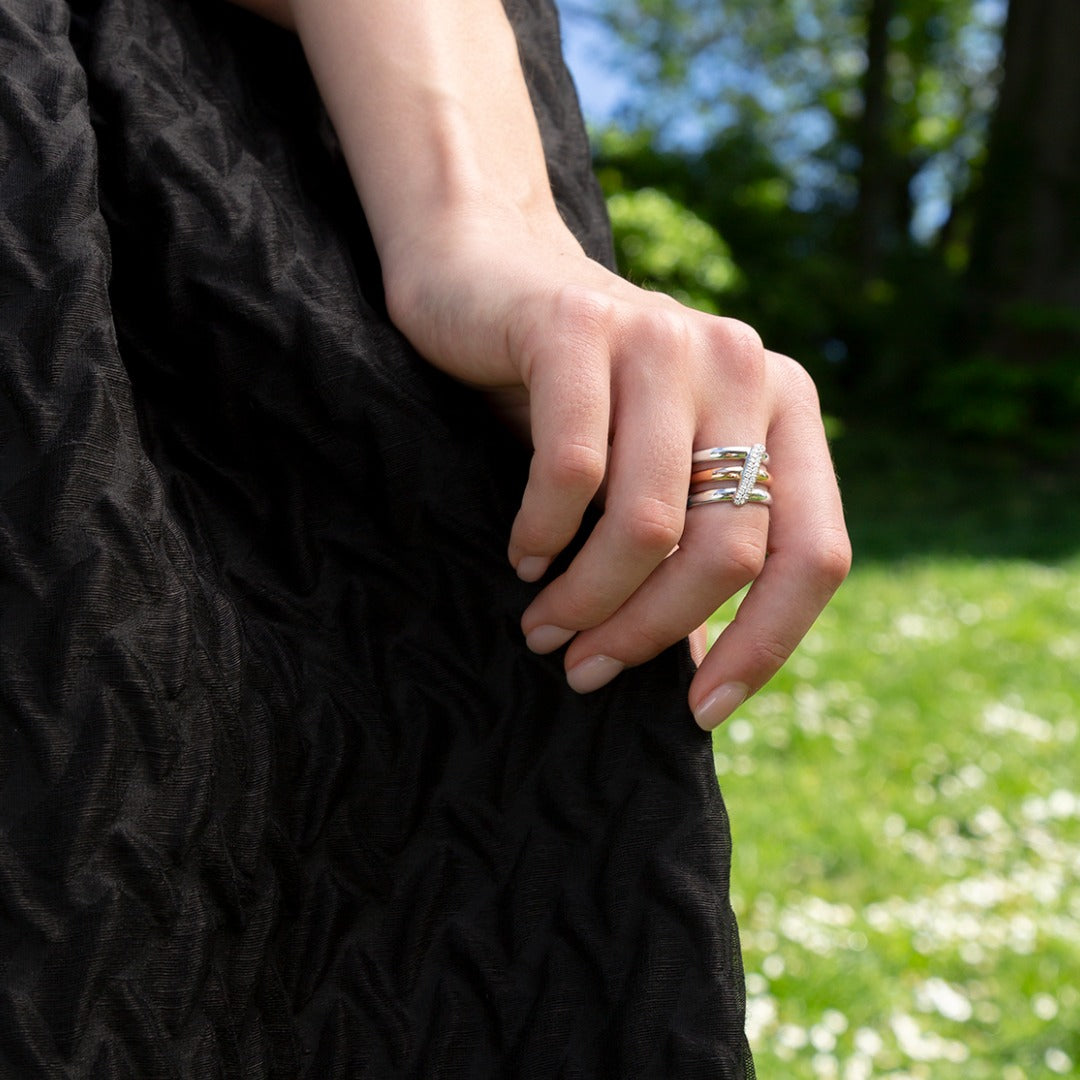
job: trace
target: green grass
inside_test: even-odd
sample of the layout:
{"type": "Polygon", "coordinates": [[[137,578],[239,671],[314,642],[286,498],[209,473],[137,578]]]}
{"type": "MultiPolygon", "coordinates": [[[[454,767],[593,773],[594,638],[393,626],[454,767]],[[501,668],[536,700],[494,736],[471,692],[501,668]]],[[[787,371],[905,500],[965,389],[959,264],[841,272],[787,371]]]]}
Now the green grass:
{"type": "MultiPolygon", "coordinates": [[[[814,1077],[856,1080],[868,1077],[1011,1080],[1080,1074],[1080,559],[1060,536],[1053,561],[993,556],[982,547],[979,559],[945,553],[981,513],[992,522],[994,509],[973,504],[962,522],[936,511],[907,524],[912,557],[871,545],[836,599],[781,674],[714,735],[717,772],[731,812],[735,842],[732,894],[742,931],[749,992],[748,1025],[761,1079],[814,1077]]],[[[857,539],[885,526],[856,505],[853,532],[857,539]]],[[[1009,552],[1022,551],[1019,514],[1004,531],[1009,552]]],[[[1038,517],[1026,523],[1033,546],[1039,549],[1038,517]]]]}

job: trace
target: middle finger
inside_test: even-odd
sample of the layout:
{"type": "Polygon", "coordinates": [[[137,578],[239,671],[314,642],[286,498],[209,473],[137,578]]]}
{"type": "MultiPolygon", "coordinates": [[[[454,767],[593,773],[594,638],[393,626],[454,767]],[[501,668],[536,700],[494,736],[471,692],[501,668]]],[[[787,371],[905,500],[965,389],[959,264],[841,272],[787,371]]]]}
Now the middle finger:
{"type": "Polygon", "coordinates": [[[539,652],[551,651],[548,644],[604,622],[635,592],[678,543],[684,527],[688,459],[692,437],[692,411],[675,394],[658,392],[651,378],[643,375],[623,391],[617,409],[619,419],[610,459],[604,513],[566,572],[544,589],[521,617],[529,646],[539,652]]]}

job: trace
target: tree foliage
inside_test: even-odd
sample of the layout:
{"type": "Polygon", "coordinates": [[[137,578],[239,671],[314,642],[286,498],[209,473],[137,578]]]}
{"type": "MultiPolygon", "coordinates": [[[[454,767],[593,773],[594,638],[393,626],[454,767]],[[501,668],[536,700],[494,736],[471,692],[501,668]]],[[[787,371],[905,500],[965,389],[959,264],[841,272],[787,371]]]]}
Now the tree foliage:
{"type": "Polygon", "coordinates": [[[609,27],[623,47],[612,60],[632,72],[639,91],[628,96],[620,118],[623,128],[653,130],[662,146],[702,144],[739,119],[752,114],[763,139],[792,176],[797,206],[836,201],[856,202],[868,79],[878,73],[870,70],[869,26],[883,12],[886,42],[881,75],[887,107],[879,118],[881,140],[890,160],[900,232],[912,223],[913,200],[929,208],[915,225],[925,236],[942,217],[943,204],[961,200],[982,154],[988,116],[995,100],[1003,0],[777,0],[765,5],[756,0],[593,0],[588,10],[609,27]]]}
{"type": "Polygon", "coordinates": [[[737,286],[740,276],[726,245],[714,228],[690,210],[656,188],[647,187],[633,191],[614,191],[607,200],[618,255],[627,277],[645,287],[659,287],[687,305],[715,314],[719,313],[719,302],[737,286]]]}
{"type": "Polygon", "coordinates": [[[623,69],[634,73],[642,90],[628,94],[616,130],[596,135],[597,164],[612,205],[623,264],[658,286],[694,295],[696,304],[748,319],[774,346],[799,357],[813,370],[831,407],[870,409],[984,438],[1029,439],[1043,449],[1073,448],[1070,411],[1080,405],[1080,292],[1074,305],[1025,289],[1015,282],[1034,279],[1013,261],[1009,279],[996,238],[1009,236],[1009,252],[1054,248],[1054,265],[1067,267],[1080,288],[1080,196],[1064,211],[1063,193],[1080,194],[1080,23],[1076,0],[1013,0],[1009,26],[1024,18],[1023,57],[1015,44],[1002,64],[1001,40],[1006,0],[591,0],[589,10],[610,28],[623,69]],[[674,257],[687,213],[709,225],[726,244],[739,274],[703,296],[706,276],[692,274],[693,255],[674,257]],[[1054,235],[1040,237],[1032,208],[1054,205],[1062,214],[1054,235]],[[639,209],[653,214],[648,230],[626,217],[638,188],[650,189],[639,209]],[[1040,132],[1066,131],[1059,143],[1019,155],[1008,145],[1034,147],[1040,132]],[[1050,343],[1037,371],[1030,364],[1031,341],[1050,343]],[[982,333],[988,322],[1009,332],[982,333]],[[655,192],[666,195],[663,214],[655,192]]]}

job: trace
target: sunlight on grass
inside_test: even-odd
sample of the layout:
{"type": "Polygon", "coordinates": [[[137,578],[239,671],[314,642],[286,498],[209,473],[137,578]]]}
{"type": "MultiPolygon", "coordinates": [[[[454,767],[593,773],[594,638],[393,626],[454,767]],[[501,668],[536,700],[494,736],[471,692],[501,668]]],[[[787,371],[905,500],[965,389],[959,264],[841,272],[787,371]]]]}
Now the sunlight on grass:
{"type": "Polygon", "coordinates": [[[762,1078],[1002,1078],[1008,1080],[1076,1075],[1080,1068],[1080,679],[1080,560],[1052,567],[1019,562],[935,561],[858,568],[780,676],[714,735],[715,760],[736,833],[733,896],[743,935],[749,996],[748,1028],[762,1078]]]}

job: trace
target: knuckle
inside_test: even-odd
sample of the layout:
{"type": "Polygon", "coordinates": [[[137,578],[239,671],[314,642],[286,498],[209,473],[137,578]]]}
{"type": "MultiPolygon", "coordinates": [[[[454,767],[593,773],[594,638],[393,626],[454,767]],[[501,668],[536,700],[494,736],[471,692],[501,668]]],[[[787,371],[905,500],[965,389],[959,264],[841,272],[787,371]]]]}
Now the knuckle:
{"type": "Polygon", "coordinates": [[[765,552],[762,544],[758,541],[748,538],[730,542],[726,547],[717,546],[712,553],[711,571],[716,580],[726,585],[737,581],[740,586],[757,578],[763,570],[765,559],[765,552]]]}
{"type": "Polygon", "coordinates": [[[735,350],[760,363],[764,353],[764,346],[761,336],[752,326],[739,320],[727,319],[726,321],[731,339],[732,346],[735,350]]]}
{"type": "Polygon", "coordinates": [[[615,318],[615,304],[612,298],[597,290],[576,285],[565,285],[557,293],[554,303],[554,315],[556,324],[573,339],[581,339],[608,334],[615,318]]]}
{"type": "Polygon", "coordinates": [[[658,362],[662,363],[678,355],[684,355],[688,350],[690,338],[690,328],[684,313],[678,308],[659,303],[642,310],[635,315],[633,330],[639,341],[658,362]]]}
{"type": "Polygon", "coordinates": [[[547,478],[552,485],[559,489],[584,492],[591,494],[599,488],[606,470],[606,455],[597,448],[586,443],[568,442],[563,444],[554,452],[547,469],[547,478]]]}
{"type": "Polygon", "coordinates": [[[759,637],[749,644],[749,659],[752,670],[759,672],[767,672],[771,673],[780,668],[790,657],[795,646],[771,637],[759,637]]]}
{"type": "Polygon", "coordinates": [[[817,387],[809,372],[795,360],[785,355],[770,352],[766,354],[768,362],[775,368],[778,381],[790,399],[805,402],[816,412],[819,408],[817,387]]]}
{"type": "Polygon", "coordinates": [[[626,653],[636,663],[643,663],[658,655],[677,640],[664,632],[663,628],[646,621],[641,621],[634,626],[629,644],[626,653]]]}
{"type": "Polygon", "coordinates": [[[749,325],[738,320],[722,317],[718,322],[724,348],[733,360],[745,364],[748,368],[758,371],[763,367],[765,352],[763,341],[757,331],[749,325]]]}
{"type": "Polygon", "coordinates": [[[523,380],[529,385],[536,362],[552,352],[573,353],[579,350],[592,351],[597,342],[610,338],[615,316],[615,304],[612,298],[598,290],[578,284],[563,284],[553,291],[539,307],[526,305],[518,313],[508,333],[509,352],[520,357],[523,380]]]}
{"type": "Polygon", "coordinates": [[[684,519],[684,510],[657,499],[640,499],[630,510],[622,524],[623,531],[632,545],[638,548],[664,556],[673,549],[681,537],[684,519]]]}
{"type": "Polygon", "coordinates": [[[839,530],[817,545],[810,558],[810,571],[815,578],[833,591],[844,581],[850,571],[852,560],[852,550],[850,541],[846,533],[839,530]]]}
{"type": "Polygon", "coordinates": [[[550,522],[544,518],[521,515],[515,525],[512,538],[516,546],[523,552],[534,555],[553,555],[559,551],[568,538],[560,535],[552,527],[550,522]]]}
{"type": "Polygon", "coordinates": [[[580,630],[595,626],[610,613],[600,605],[598,597],[590,592],[569,588],[560,595],[558,603],[557,624],[580,630]]]}
{"type": "Polygon", "coordinates": [[[726,386],[735,385],[744,388],[751,400],[756,399],[764,382],[766,366],[766,352],[759,334],[749,325],[730,318],[717,318],[711,322],[711,336],[708,353],[712,377],[722,379],[726,386]]]}

